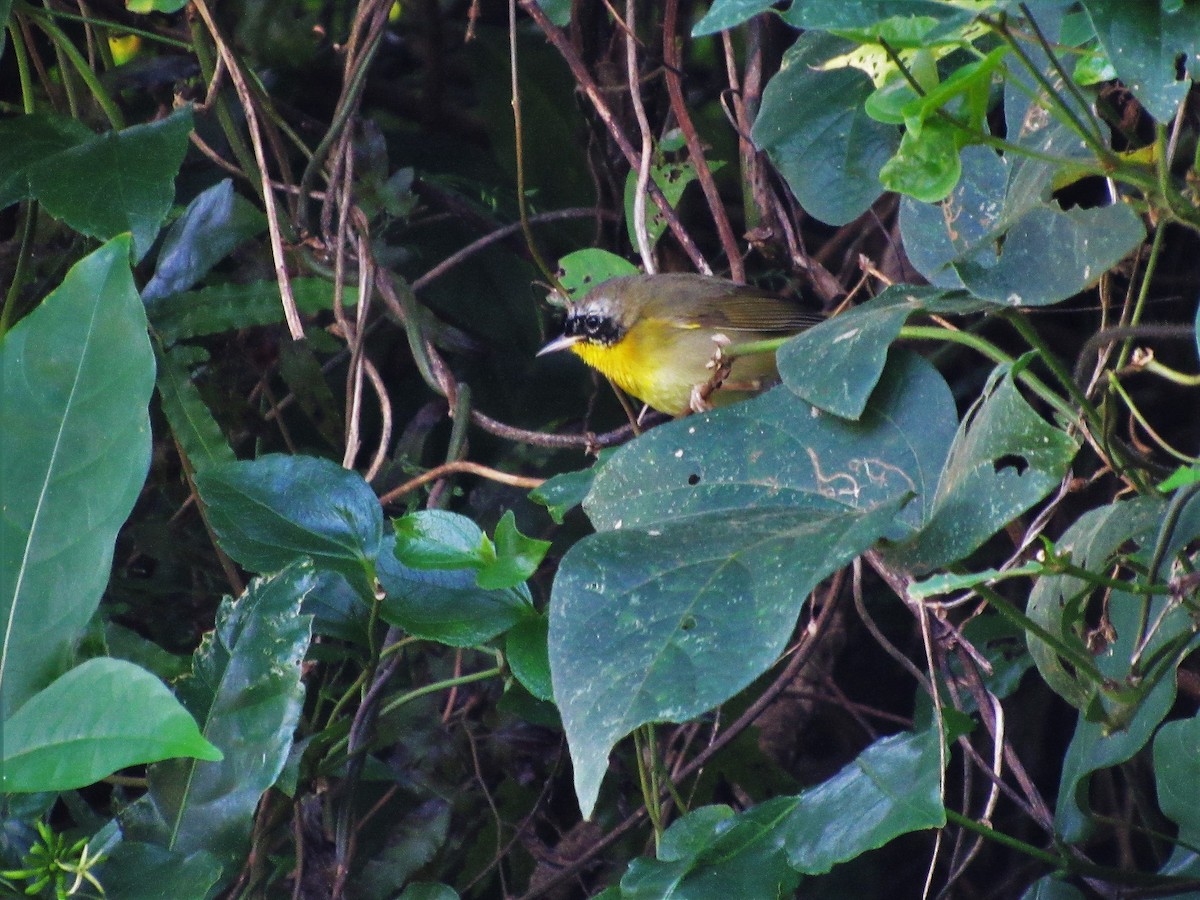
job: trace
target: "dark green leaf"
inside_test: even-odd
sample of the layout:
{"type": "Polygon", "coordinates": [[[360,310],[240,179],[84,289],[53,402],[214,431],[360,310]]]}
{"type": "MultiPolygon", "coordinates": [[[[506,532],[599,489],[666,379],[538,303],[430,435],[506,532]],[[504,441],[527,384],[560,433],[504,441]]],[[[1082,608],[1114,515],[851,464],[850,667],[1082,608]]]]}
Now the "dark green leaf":
{"type": "Polygon", "coordinates": [[[596,462],[589,468],[553,476],[529,494],[530,500],[545,507],[555,523],[562,524],[565,516],[570,510],[580,506],[591,488],[599,468],[609,459],[614,451],[610,448],[601,452],[596,462]]]}
{"type": "Polygon", "coordinates": [[[1179,826],[1178,840],[1193,847],[1200,846],[1200,756],[1195,752],[1200,743],[1200,716],[1164,724],[1155,738],[1153,748],[1154,769],[1159,806],[1163,813],[1179,826]]]}
{"type": "Polygon", "coordinates": [[[204,850],[216,855],[225,867],[237,865],[246,852],[254,814],[263,793],[275,783],[289,754],[304,698],[301,668],[310,638],[310,618],[300,614],[301,602],[314,585],[315,573],[309,563],[299,563],[276,575],[255,580],[239,599],[226,598],[218,611],[216,626],[195,652],[192,675],[179,683],[179,696],[201,724],[202,732],[226,755],[220,763],[166,762],[149,768],[149,792],[121,816],[128,835],[184,853],[204,850]]]}
{"type": "Polygon", "coordinates": [[[99,875],[108,897],[124,900],[161,900],[165,897],[182,898],[198,898],[208,896],[222,874],[220,861],[210,853],[200,850],[190,854],[174,853],[153,844],[124,840],[114,850],[99,869],[99,875]]]}
{"type": "Polygon", "coordinates": [[[507,661],[516,679],[535,697],[549,702],[553,697],[548,651],[548,618],[540,615],[529,615],[513,626],[506,636],[505,651],[507,661]]]}
{"type": "Polygon", "coordinates": [[[644,528],[700,514],[738,512],[748,508],[811,509],[819,513],[871,507],[884,500],[915,494],[900,518],[915,528],[924,521],[957,424],[953,400],[944,380],[927,361],[905,350],[893,351],[887,367],[860,420],[853,422],[824,414],[785,389],[776,389],[750,401],[663,425],[620,449],[598,474],[584,507],[597,529],[644,528]]]}
{"type": "Polygon", "coordinates": [[[129,238],[116,238],[75,265],[58,288],[4,336],[0,349],[0,504],[0,615],[6,637],[0,649],[0,721],[65,669],[76,638],[92,616],[108,578],[115,539],[144,482],[150,455],[150,428],[147,407],[154,382],[154,365],[143,311],[129,269],[129,238]]]}
{"type": "Polygon", "coordinates": [[[1015,222],[1008,231],[997,264],[986,268],[972,258],[956,261],[953,267],[969,291],[979,297],[1005,306],[1042,306],[1065,300],[1093,284],[1144,240],[1145,230],[1140,217],[1125,203],[1116,203],[1102,208],[1062,210],[1055,205],[1032,209],[1015,222]]]}
{"type": "Polygon", "coordinates": [[[94,657],[68,672],[29,700],[3,723],[4,739],[0,761],[0,792],[62,791],[87,786],[127,766],[184,756],[219,761],[222,753],[202,737],[193,719],[158,678],[128,661],[94,657]]]}
{"type": "Polygon", "coordinates": [[[105,240],[125,232],[132,232],[134,257],[139,260],[148,250],[170,208],[174,195],[174,181],[186,151],[193,118],[188,107],[166,118],[154,122],[100,135],[87,143],[71,147],[31,165],[27,170],[31,191],[49,213],[85,235],[105,240]]]}
{"type": "Polygon", "coordinates": [[[154,275],[142,291],[143,300],[148,303],[162,297],[190,289],[217,263],[248,239],[263,231],[266,226],[265,216],[248,202],[234,193],[231,179],[226,179],[199,194],[167,232],[160,250],[154,275]]]}
{"type": "Polygon", "coordinates": [[[944,826],[946,819],[941,797],[939,738],[936,728],[920,733],[902,733],[879,740],[862,752],[857,759],[829,780],[799,795],[798,803],[784,825],[785,844],[791,864],[799,871],[810,875],[828,872],[833,866],[881,846],[900,834],[944,826]]]}
{"type": "MultiPolygon", "coordinates": [[[[278,283],[271,279],[242,285],[225,284],[163,297],[149,305],[147,313],[155,330],[164,343],[169,345],[181,340],[261,325],[275,324],[284,321],[278,283]]],[[[332,308],[334,291],[331,282],[318,278],[296,278],[291,283],[300,312],[311,315],[332,308]]],[[[345,296],[345,304],[357,302],[357,291],[348,287],[345,296]]]]}
{"type": "MultiPolygon", "coordinates": [[[[1067,557],[1076,565],[1094,572],[1108,571],[1113,554],[1128,541],[1143,546],[1151,541],[1162,517],[1163,502],[1155,498],[1143,497],[1106,506],[1083,513],[1055,544],[1054,554],[1067,557]]],[[[1090,656],[1088,637],[1093,624],[1087,619],[1087,608],[1077,598],[1087,595],[1087,583],[1081,579],[1066,575],[1046,575],[1035,581],[1026,612],[1034,622],[1078,652],[1090,656]]],[[[1065,667],[1054,648],[1032,633],[1028,633],[1026,639],[1033,660],[1047,685],[1077,709],[1085,709],[1095,695],[1098,686],[1083,673],[1065,667]]]]}
{"type": "MultiPolygon", "coordinates": [[[[675,209],[689,185],[697,180],[696,167],[690,162],[665,162],[650,167],[650,178],[660,189],[670,207],[675,209]]],[[[635,229],[634,201],[639,174],[635,168],[627,173],[624,198],[625,217],[630,244],[636,247],[638,241],[635,229]]],[[[647,197],[645,205],[645,216],[647,235],[652,248],[669,226],[666,217],[652,200],[647,197]]],[[[716,172],[725,164],[719,161],[708,162],[709,171],[716,172]]]]}
{"type": "Polygon", "coordinates": [[[911,571],[924,571],[963,559],[1005,525],[1034,504],[1060,483],[1077,450],[1077,442],[1063,431],[1048,424],[1026,402],[1014,384],[1009,367],[997,368],[977,407],[963,420],[940,478],[927,524],[909,541],[891,551],[891,555],[911,571]]]}
{"type": "Polygon", "coordinates": [[[1083,5],[1091,18],[1096,32],[1119,77],[1144,107],[1160,122],[1169,122],[1189,90],[1197,71],[1197,55],[1200,50],[1200,9],[1190,3],[1178,3],[1169,11],[1159,2],[1129,4],[1126,0],[1084,0],[1083,5]],[[1184,79],[1178,76],[1180,61],[1188,74],[1184,79]]]}
{"type": "Polygon", "coordinates": [[[523,583],[504,590],[484,590],[476,584],[475,571],[471,569],[421,571],[403,566],[387,548],[378,557],[378,576],[385,592],[380,614],[385,621],[402,628],[414,636],[455,646],[475,646],[495,637],[534,612],[527,587],[523,583]]]}
{"type": "Polygon", "coordinates": [[[949,196],[939,204],[923,203],[910,197],[902,198],[900,210],[901,234],[908,259],[922,275],[936,285],[947,288],[962,288],[962,281],[949,264],[965,256],[983,268],[991,267],[996,259],[996,245],[988,240],[998,222],[999,205],[1003,200],[1008,171],[1004,158],[988,147],[970,146],[961,150],[962,176],[949,196]]]}
{"type": "Polygon", "coordinates": [[[199,472],[215,465],[235,462],[235,457],[224,434],[212,415],[193,382],[180,353],[174,348],[164,351],[155,348],[158,365],[157,387],[162,408],[176,441],[194,471],[199,472]]]}
{"type": "Polygon", "coordinates": [[[764,92],[761,111],[753,130],[754,144],[767,153],[807,212],[832,226],[847,223],[865,211],[883,190],[877,174],[896,149],[900,134],[894,127],[883,125],[867,117],[862,105],[873,89],[870,79],[857,69],[845,68],[821,71],[813,67],[850,48],[845,42],[812,31],[801,36],[785,56],[781,71],[769,82],[764,92]]]}
{"type": "Polygon", "coordinates": [[[383,534],[383,518],[377,497],[360,475],[321,458],[271,454],[249,462],[238,462],[212,467],[196,474],[196,485],[207,508],[209,521],[224,550],[237,562],[255,573],[275,573],[298,559],[311,558],[320,566],[342,573],[363,597],[374,596],[375,561],[383,534]]]}
{"type": "MultiPolygon", "coordinates": [[[[584,817],[591,815],[612,745],[638,726],[655,721],[684,722],[733,696],[766,670],[783,650],[806,596],[821,579],[850,561],[891,528],[904,500],[897,499],[853,510],[835,503],[713,510],[650,525],[603,532],[581,540],[563,558],[552,590],[549,645],[554,697],[560,709],[574,767],[576,791],[584,817]]],[[[620,468],[619,455],[609,466],[620,468]]]]}
{"type": "Polygon", "coordinates": [[[391,900],[412,876],[432,859],[447,839],[451,818],[450,804],[442,798],[432,798],[412,809],[390,827],[383,849],[363,865],[354,880],[354,895],[357,900],[391,900]]]}
{"type": "Polygon", "coordinates": [[[986,308],[986,304],[962,294],[946,292],[935,288],[897,285],[866,302],[799,334],[781,347],[777,354],[779,370],[784,383],[794,392],[815,406],[841,417],[857,420],[862,414],[869,398],[883,372],[890,346],[909,317],[917,312],[924,311],[941,315],[970,313],[986,308]]]}
{"type": "MultiPolygon", "coordinates": [[[[34,195],[29,180],[29,169],[39,162],[94,139],[94,133],[78,120],[42,113],[26,115],[0,120],[0,210],[20,200],[31,199],[34,195]]],[[[7,41],[0,39],[0,52],[7,41]]],[[[6,22],[6,18],[0,18],[0,23],[6,22]]]]}
{"type": "Polygon", "coordinates": [[[416,882],[408,885],[396,900],[460,900],[460,895],[449,886],[443,884],[416,882]]]}

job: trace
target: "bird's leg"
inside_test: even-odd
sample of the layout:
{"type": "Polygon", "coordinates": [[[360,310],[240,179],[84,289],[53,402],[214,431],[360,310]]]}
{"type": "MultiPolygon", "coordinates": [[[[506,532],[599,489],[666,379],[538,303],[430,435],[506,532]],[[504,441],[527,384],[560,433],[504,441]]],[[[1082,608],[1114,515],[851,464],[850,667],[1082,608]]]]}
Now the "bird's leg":
{"type": "Polygon", "coordinates": [[[692,412],[703,412],[712,408],[707,399],[722,386],[729,374],[733,363],[733,358],[725,355],[724,348],[730,345],[731,341],[726,335],[718,333],[713,335],[712,339],[715,345],[714,355],[706,365],[708,369],[712,370],[712,374],[705,384],[693,386],[689,403],[692,412]]]}

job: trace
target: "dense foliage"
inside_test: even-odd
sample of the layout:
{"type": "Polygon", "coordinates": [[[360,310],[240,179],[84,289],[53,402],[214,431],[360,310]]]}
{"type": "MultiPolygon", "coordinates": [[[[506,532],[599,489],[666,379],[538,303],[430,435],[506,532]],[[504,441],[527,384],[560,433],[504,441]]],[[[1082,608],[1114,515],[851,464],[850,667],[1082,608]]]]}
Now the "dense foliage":
{"type": "Polygon", "coordinates": [[[0,269],[5,290],[0,318],[0,891],[62,897],[646,898],[1179,896],[1200,891],[1200,464],[1200,139],[1192,79],[1200,60],[1200,6],[1181,0],[924,0],[663,2],[304,3],[0,0],[0,269]],[[670,421],[633,424],[615,393],[570,357],[534,359],[567,294],[636,267],[716,273],[803,296],[832,316],[778,348],[781,383],[751,401],[670,421]]]}

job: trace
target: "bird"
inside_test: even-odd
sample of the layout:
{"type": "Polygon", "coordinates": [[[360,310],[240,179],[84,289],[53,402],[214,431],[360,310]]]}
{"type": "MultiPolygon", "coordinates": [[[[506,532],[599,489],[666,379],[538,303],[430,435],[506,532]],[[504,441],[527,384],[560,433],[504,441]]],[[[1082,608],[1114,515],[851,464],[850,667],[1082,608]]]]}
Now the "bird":
{"type": "Polygon", "coordinates": [[[656,410],[677,417],[715,405],[722,405],[751,396],[777,380],[774,351],[740,355],[730,360],[721,355],[725,345],[750,343],[793,335],[824,319],[773,293],[722,278],[689,273],[626,275],[605,281],[569,305],[562,334],[542,347],[537,356],[568,349],[627,393],[656,410]]]}

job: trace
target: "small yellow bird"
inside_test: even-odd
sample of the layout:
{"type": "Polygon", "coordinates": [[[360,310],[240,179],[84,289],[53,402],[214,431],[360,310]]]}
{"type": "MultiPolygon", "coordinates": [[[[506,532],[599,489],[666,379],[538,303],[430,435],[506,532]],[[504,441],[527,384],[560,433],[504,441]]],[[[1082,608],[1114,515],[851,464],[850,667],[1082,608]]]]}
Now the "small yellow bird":
{"type": "MultiPolygon", "coordinates": [[[[769,292],[720,278],[684,273],[617,277],[599,285],[570,305],[562,335],[540,349],[538,356],[568,348],[624,391],[658,410],[678,417],[697,407],[703,400],[700,390],[713,379],[719,349],[727,343],[744,344],[792,335],[821,321],[823,317],[769,292]]],[[[768,352],[735,357],[721,389],[711,394],[711,402],[720,406],[750,396],[777,378],[774,353],[768,352]]]]}

